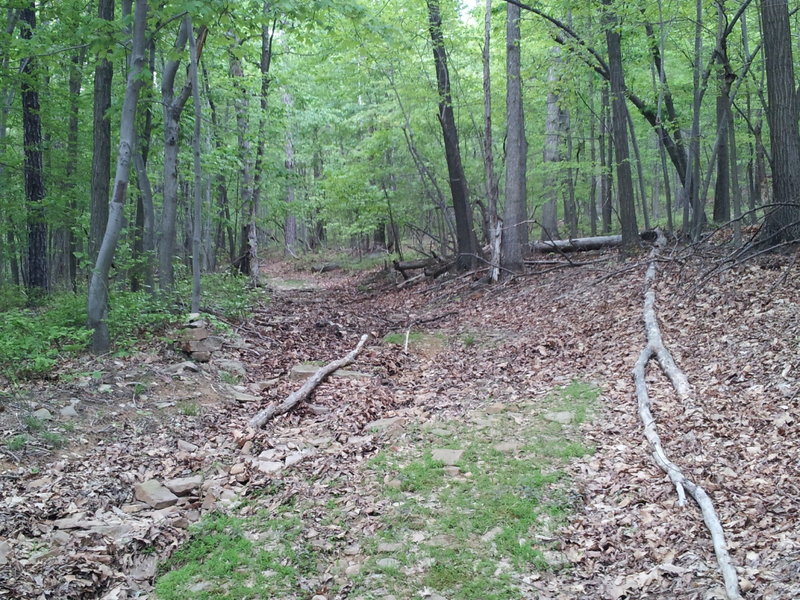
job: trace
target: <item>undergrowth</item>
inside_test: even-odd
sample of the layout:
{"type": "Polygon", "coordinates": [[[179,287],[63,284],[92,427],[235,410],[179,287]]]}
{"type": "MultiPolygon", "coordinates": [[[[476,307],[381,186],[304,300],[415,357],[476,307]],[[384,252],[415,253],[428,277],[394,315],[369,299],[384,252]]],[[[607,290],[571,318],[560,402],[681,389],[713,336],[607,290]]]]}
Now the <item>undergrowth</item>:
{"type": "MultiPolygon", "coordinates": [[[[86,326],[87,317],[85,293],[60,292],[48,296],[37,307],[27,307],[24,289],[5,287],[0,290],[0,375],[12,380],[28,379],[45,376],[56,368],[61,361],[87,350],[92,333],[86,326]]],[[[114,290],[110,293],[108,325],[116,352],[126,352],[142,341],[150,340],[163,333],[165,329],[180,321],[190,308],[191,281],[181,281],[172,295],[114,290]]],[[[238,321],[246,318],[256,301],[255,292],[246,290],[246,279],[229,274],[210,274],[203,277],[203,293],[202,308],[224,319],[238,321]]]]}

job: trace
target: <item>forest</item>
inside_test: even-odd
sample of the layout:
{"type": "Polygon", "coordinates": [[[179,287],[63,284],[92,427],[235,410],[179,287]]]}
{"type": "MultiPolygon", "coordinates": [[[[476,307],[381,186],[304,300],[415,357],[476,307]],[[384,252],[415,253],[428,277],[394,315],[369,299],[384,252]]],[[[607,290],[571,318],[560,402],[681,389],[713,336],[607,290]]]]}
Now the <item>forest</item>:
{"type": "Polygon", "coordinates": [[[797,261],[800,226],[800,134],[796,59],[800,14],[789,0],[529,0],[5,0],[0,56],[0,541],[0,597],[19,598],[383,598],[796,598],[800,539],[781,518],[798,510],[797,261]]]}

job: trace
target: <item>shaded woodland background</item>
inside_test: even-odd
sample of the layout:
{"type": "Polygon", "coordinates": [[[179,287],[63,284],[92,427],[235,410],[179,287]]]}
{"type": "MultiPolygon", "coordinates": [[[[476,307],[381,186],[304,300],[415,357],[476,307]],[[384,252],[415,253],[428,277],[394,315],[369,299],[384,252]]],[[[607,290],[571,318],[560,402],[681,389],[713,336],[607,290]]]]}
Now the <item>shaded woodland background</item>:
{"type": "Polygon", "coordinates": [[[458,269],[490,265],[492,279],[524,270],[522,259],[532,241],[621,232],[627,249],[636,246],[639,230],[659,226],[696,242],[712,227],[729,226],[735,248],[762,249],[794,242],[799,230],[800,157],[792,41],[798,18],[785,1],[649,2],[496,2],[326,0],[135,2],[7,2],[0,48],[0,280],[8,308],[65,291],[86,298],[95,351],[109,348],[109,293],[159,294],[160,310],[171,310],[176,283],[194,274],[192,310],[200,307],[200,274],[234,269],[256,283],[260,258],[273,249],[291,256],[322,249],[395,252],[400,256],[455,256],[458,269]]]}

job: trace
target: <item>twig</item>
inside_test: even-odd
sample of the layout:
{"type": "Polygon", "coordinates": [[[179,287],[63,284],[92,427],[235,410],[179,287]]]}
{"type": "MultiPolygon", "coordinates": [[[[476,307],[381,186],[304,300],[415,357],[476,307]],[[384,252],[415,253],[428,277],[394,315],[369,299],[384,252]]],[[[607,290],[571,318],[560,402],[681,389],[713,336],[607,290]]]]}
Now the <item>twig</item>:
{"type": "Polygon", "coordinates": [[[638,411],[644,427],[644,434],[650,446],[654,460],[669,477],[676,489],[680,506],[684,506],[686,491],[695,500],[701,510],[705,524],[710,532],[717,562],[723,578],[728,599],[737,600],[741,598],[736,571],[729,554],[722,525],[710,498],[703,488],[687,479],[679,468],[666,457],[651,409],[651,401],[648,394],[646,382],[646,368],[649,361],[655,357],[662,370],[669,380],[681,400],[685,403],[690,401],[691,391],[686,375],[677,367],[669,351],[664,345],[655,311],[655,296],[654,283],[656,275],[657,251],[665,242],[663,235],[659,230],[659,237],[650,255],[649,262],[645,277],[645,293],[643,314],[647,341],[647,345],[641,352],[633,372],[638,402],[638,411]]]}
{"type": "Polygon", "coordinates": [[[280,404],[273,404],[256,414],[249,422],[249,426],[254,429],[260,428],[269,420],[274,417],[287,412],[300,402],[308,397],[315,388],[330,374],[338,369],[353,363],[363,348],[369,336],[364,333],[355,349],[342,358],[331,362],[317,370],[303,385],[300,389],[292,393],[280,404]]]}

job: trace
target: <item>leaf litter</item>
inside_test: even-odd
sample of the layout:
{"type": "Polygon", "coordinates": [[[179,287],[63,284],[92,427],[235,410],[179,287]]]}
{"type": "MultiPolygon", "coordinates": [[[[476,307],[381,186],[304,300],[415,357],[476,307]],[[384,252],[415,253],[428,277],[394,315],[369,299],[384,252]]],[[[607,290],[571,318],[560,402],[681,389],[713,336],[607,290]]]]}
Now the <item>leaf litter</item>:
{"type": "MultiPolygon", "coordinates": [[[[70,383],[43,382],[7,396],[0,426],[5,441],[21,432],[24,414],[35,406],[57,408],[76,398],[79,414],[63,448],[47,449],[33,444],[7,453],[0,475],[0,598],[128,598],[150,592],[158,559],[173,552],[187,537],[187,526],[212,510],[275,511],[302,499],[303,536],[324,563],[301,577],[298,594],[347,598],[359,543],[381,529],[380,516],[390,510],[377,482],[364,474],[363,463],[381,447],[405,444],[404,425],[436,419],[463,419],[488,403],[513,403],[544,396],[549,390],[577,378],[595,383],[602,391],[599,414],[581,430],[594,455],[572,461],[568,469],[581,502],[567,524],[554,534],[556,547],[571,563],[567,570],[520,573],[521,590],[530,598],[724,598],[710,543],[696,506],[678,507],[673,487],[649,458],[637,416],[631,370],[644,339],[641,323],[642,267],[614,274],[587,268],[552,272],[489,289],[464,280],[398,290],[381,275],[302,274],[311,287],[271,291],[271,300],[237,330],[246,343],[228,343],[225,354],[246,364],[246,390],[261,397],[261,403],[236,401],[213,367],[175,371],[185,359],[172,348],[151,348],[132,358],[100,361],[90,366],[103,376],[83,376],[70,383]],[[377,339],[424,321],[419,329],[448,341],[432,352],[404,353],[401,346],[371,342],[356,365],[367,378],[331,378],[304,404],[254,433],[245,426],[260,404],[279,401],[298,386],[287,375],[297,362],[327,361],[345,354],[363,332],[377,339]],[[164,480],[201,473],[203,484],[178,498],[177,504],[158,510],[134,499],[134,484],[150,479],[164,480]],[[384,430],[369,425],[395,417],[384,430]],[[344,521],[329,519],[334,505],[344,521]]],[[[647,379],[665,448],[685,472],[708,490],[722,519],[745,598],[778,599],[800,597],[800,454],[797,443],[800,420],[798,281],[790,276],[772,290],[775,257],[749,262],[708,281],[698,292],[687,295],[704,264],[663,263],[659,268],[657,311],[665,341],[694,388],[692,405],[681,405],[660,373],[651,369],[647,379]]],[[[296,277],[285,264],[268,267],[276,276],[296,277]]]]}

